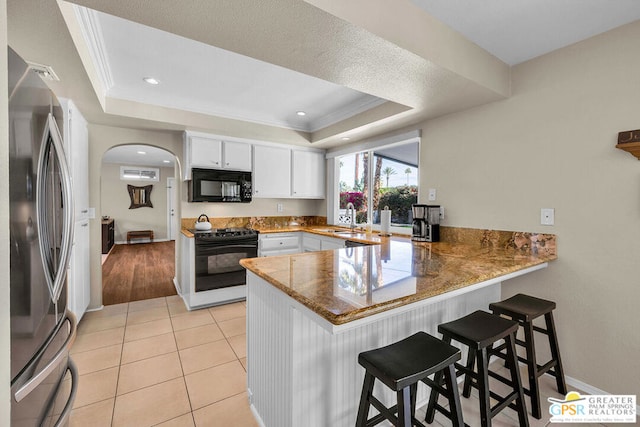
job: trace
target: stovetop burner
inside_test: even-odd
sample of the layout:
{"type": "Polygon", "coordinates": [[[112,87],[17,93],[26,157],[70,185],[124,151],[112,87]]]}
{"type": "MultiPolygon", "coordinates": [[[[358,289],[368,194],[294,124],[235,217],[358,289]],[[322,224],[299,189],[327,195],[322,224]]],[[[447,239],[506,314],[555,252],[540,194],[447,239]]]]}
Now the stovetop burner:
{"type": "Polygon", "coordinates": [[[193,233],[197,240],[222,240],[238,238],[242,238],[257,237],[258,233],[256,230],[245,228],[217,228],[219,229],[203,230],[188,229],[193,233]]]}

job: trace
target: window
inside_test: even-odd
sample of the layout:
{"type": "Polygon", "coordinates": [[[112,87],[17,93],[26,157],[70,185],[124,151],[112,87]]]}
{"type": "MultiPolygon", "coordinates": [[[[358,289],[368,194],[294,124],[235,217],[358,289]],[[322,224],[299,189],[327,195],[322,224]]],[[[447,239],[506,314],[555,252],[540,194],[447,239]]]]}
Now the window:
{"type": "Polygon", "coordinates": [[[419,167],[418,168],[419,141],[404,144],[378,147],[374,149],[348,154],[336,157],[337,181],[339,200],[336,205],[338,210],[334,216],[334,223],[345,223],[349,221],[347,209],[348,202],[353,203],[356,211],[356,223],[360,225],[369,222],[380,225],[380,211],[387,205],[392,212],[391,219],[393,227],[401,227],[410,233],[412,220],[411,211],[411,205],[417,203],[418,197],[419,167]]]}
{"type": "Polygon", "coordinates": [[[159,181],[159,168],[151,168],[131,166],[120,166],[120,180],[132,180],[155,181],[159,181]]]}

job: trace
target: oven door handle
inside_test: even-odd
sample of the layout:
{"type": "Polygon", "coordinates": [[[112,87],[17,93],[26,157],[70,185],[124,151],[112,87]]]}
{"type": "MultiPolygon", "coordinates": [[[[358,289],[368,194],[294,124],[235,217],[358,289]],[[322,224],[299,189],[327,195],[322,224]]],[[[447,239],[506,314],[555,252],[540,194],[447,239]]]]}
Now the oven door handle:
{"type": "MultiPolygon", "coordinates": [[[[212,246],[208,246],[202,245],[200,246],[203,250],[207,250],[228,249],[252,249],[257,248],[257,244],[250,244],[246,245],[230,245],[212,246]]],[[[198,249],[198,246],[196,246],[196,249],[198,249]]]]}

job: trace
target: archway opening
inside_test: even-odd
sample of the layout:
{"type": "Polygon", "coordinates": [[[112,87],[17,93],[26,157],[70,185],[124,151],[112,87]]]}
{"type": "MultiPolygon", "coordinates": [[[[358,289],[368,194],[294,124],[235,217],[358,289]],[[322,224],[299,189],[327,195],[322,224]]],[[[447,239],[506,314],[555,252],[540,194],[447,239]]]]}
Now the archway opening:
{"type": "Polygon", "coordinates": [[[177,236],[180,230],[179,185],[180,169],[176,156],[168,150],[146,144],[127,144],[113,147],[103,154],[101,166],[100,200],[102,223],[102,301],[104,306],[168,296],[177,294],[174,283],[178,259],[177,236]]]}

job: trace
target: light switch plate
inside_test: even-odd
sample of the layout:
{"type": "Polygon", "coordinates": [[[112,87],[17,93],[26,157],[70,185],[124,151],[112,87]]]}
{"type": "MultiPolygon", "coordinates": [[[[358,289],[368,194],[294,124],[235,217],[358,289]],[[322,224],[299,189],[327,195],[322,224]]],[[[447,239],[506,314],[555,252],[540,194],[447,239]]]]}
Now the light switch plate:
{"type": "Polygon", "coordinates": [[[436,189],[432,188],[431,187],[428,191],[428,201],[435,201],[436,199],[436,189]]]}
{"type": "Polygon", "coordinates": [[[554,225],[554,209],[552,208],[542,208],[541,211],[541,225],[554,225]]]}

